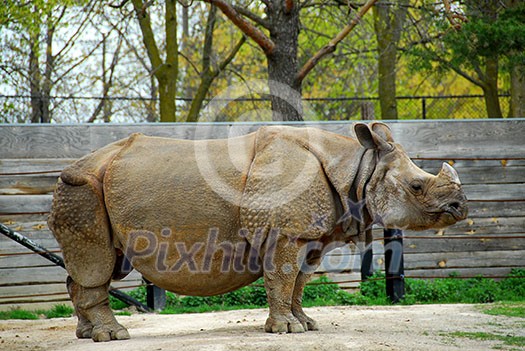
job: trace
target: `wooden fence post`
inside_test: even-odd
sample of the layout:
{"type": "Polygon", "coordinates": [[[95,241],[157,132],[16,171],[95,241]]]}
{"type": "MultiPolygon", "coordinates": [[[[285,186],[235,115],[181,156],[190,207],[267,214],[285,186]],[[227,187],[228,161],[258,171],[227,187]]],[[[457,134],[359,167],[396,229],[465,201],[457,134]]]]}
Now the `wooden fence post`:
{"type": "Polygon", "coordinates": [[[402,238],[403,234],[402,230],[394,229],[384,229],[385,264],[386,286],[386,293],[392,303],[398,303],[405,296],[404,273],[403,244],[402,238]]]}

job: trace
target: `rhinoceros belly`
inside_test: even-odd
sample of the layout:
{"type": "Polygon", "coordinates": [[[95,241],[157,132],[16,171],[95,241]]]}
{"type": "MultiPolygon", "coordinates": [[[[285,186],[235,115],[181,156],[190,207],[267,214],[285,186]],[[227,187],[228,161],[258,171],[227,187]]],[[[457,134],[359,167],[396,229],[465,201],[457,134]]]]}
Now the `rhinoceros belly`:
{"type": "Polygon", "coordinates": [[[239,230],[239,206],[254,151],[254,135],[225,140],[205,141],[184,141],[135,135],[108,167],[104,181],[104,194],[106,205],[115,239],[135,268],[156,285],[178,293],[193,295],[212,295],[226,292],[250,283],[262,274],[256,263],[258,258],[251,257],[247,241],[239,230]]]}

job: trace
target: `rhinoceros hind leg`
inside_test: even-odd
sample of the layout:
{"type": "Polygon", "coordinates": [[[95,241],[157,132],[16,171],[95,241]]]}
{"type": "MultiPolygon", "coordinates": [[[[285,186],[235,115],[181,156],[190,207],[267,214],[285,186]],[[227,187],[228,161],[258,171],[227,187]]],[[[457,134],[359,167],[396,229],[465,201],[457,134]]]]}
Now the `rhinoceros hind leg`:
{"type": "Polygon", "coordinates": [[[99,341],[122,340],[130,338],[128,330],[117,322],[109,306],[109,299],[108,292],[109,282],[100,287],[90,288],[83,287],[75,282],[70,278],[68,278],[68,290],[76,310],[78,317],[78,323],[76,332],[77,338],[87,338],[91,337],[94,341],[99,341]]]}
{"type": "Polygon", "coordinates": [[[292,312],[292,300],[296,279],[299,273],[299,268],[297,264],[297,256],[299,249],[296,245],[282,242],[278,242],[274,253],[271,258],[265,257],[265,260],[272,259],[272,269],[265,270],[264,275],[264,281],[269,307],[270,313],[265,325],[265,331],[273,333],[301,333],[306,331],[302,323],[292,312]]]}
{"type": "Polygon", "coordinates": [[[78,320],[77,328],[76,333],[77,338],[81,339],[86,338],[91,338],[93,326],[92,323],[81,314],[77,307],[77,299],[78,293],[73,291],[76,287],[71,277],[69,275],[66,283],[69,294],[72,299],[75,310],[78,320]]]}
{"type": "Polygon", "coordinates": [[[115,268],[116,256],[116,251],[113,245],[109,222],[104,203],[101,185],[96,178],[86,176],[85,183],[78,185],[68,184],[60,180],[57,185],[55,192],[52,211],[48,223],[62,249],[66,267],[70,276],[67,283],[69,293],[78,316],[77,337],[82,338],[90,337],[95,341],[108,341],[112,339],[128,339],[129,335],[126,329],[117,323],[109,306],[108,287],[115,268]]]}

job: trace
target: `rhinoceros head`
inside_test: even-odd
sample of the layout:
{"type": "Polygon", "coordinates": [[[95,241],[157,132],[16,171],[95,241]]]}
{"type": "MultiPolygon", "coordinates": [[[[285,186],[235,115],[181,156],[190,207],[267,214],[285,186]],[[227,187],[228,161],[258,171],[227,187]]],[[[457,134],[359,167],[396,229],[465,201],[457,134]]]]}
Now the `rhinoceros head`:
{"type": "Polygon", "coordinates": [[[414,164],[400,145],[394,142],[390,129],[383,123],[374,123],[369,126],[362,124],[356,124],[354,128],[357,138],[363,147],[375,150],[377,157],[377,164],[366,188],[366,203],[369,213],[375,221],[380,223],[386,228],[396,228],[414,230],[421,230],[446,227],[466,218],[467,214],[466,198],[462,190],[458,175],[454,168],[447,163],[443,163],[441,170],[436,176],[424,171],[414,164]]]}

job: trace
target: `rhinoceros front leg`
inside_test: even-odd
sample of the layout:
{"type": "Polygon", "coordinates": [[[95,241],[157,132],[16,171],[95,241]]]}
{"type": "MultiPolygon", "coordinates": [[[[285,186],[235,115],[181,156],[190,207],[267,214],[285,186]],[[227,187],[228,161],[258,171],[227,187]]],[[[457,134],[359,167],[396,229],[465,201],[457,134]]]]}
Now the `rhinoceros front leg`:
{"type": "MultiPolygon", "coordinates": [[[[296,280],[293,294],[292,307],[292,312],[295,317],[300,321],[303,326],[304,330],[319,330],[317,322],[305,314],[302,307],[302,301],[304,288],[306,284],[310,279],[313,273],[308,273],[301,270],[298,275],[296,280]]],[[[318,266],[318,262],[316,266],[318,266]]]]}
{"type": "Polygon", "coordinates": [[[289,242],[287,238],[282,237],[276,242],[275,249],[266,253],[264,259],[266,263],[264,274],[264,281],[269,307],[269,316],[265,325],[265,331],[273,333],[299,333],[306,332],[303,323],[292,313],[292,303],[296,283],[300,270],[297,258],[301,248],[295,243],[289,242]]]}

